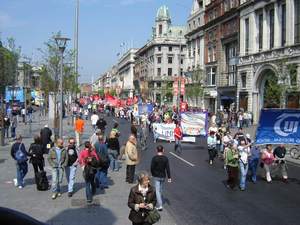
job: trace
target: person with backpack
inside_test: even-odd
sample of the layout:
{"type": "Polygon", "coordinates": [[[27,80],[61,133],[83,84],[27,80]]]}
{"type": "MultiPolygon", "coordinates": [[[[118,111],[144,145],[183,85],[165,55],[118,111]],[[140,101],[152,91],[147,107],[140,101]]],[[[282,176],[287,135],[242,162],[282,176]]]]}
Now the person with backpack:
{"type": "Polygon", "coordinates": [[[16,161],[17,177],[14,181],[15,186],[18,186],[20,190],[21,189],[24,187],[25,183],[24,184],[24,179],[28,171],[28,163],[27,165],[28,158],[27,160],[28,153],[27,153],[25,145],[22,142],[22,136],[20,135],[19,134],[16,138],[16,142],[12,145],[11,150],[11,154],[12,158],[16,161]]]}
{"type": "Polygon", "coordinates": [[[107,179],[108,170],[110,162],[108,155],[108,148],[106,142],[105,144],[105,139],[103,135],[99,135],[98,140],[95,144],[94,146],[96,151],[103,163],[103,166],[99,169],[98,170],[96,176],[98,180],[100,188],[103,189],[108,188],[108,177],[107,179]]]}
{"type": "Polygon", "coordinates": [[[78,150],[76,146],[75,138],[71,137],[70,139],[69,137],[69,141],[67,149],[68,161],[67,165],[65,168],[66,177],[68,184],[68,197],[72,197],[73,193],[74,184],[75,180],[78,162],[78,150]]]}
{"type": "Polygon", "coordinates": [[[93,197],[93,196],[96,192],[95,175],[97,171],[97,165],[95,165],[100,159],[97,153],[89,141],[86,141],[84,145],[86,147],[80,152],[79,157],[79,163],[83,170],[83,176],[85,181],[86,187],[86,193],[87,203],[92,203],[93,197]]]}
{"type": "Polygon", "coordinates": [[[41,129],[40,133],[41,143],[42,144],[44,153],[45,153],[49,154],[48,153],[51,147],[53,147],[52,144],[51,135],[52,137],[52,132],[50,128],[49,128],[47,124],[41,129]]]}
{"type": "Polygon", "coordinates": [[[44,171],[44,166],[43,147],[41,144],[41,140],[39,136],[37,134],[34,138],[34,143],[31,144],[29,148],[28,153],[30,157],[30,158],[29,162],[32,164],[34,171],[35,175],[36,174],[40,171],[44,171]]]}
{"type": "Polygon", "coordinates": [[[64,144],[63,139],[57,139],[56,144],[56,146],[52,147],[50,151],[49,150],[48,161],[49,163],[52,168],[52,193],[53,191],[52,198],[53,200],[61,196],[60,189],[60,185],[62,181],[64,170],[68,163],[68,155],[66,149],[64,148],[64,144]]]}

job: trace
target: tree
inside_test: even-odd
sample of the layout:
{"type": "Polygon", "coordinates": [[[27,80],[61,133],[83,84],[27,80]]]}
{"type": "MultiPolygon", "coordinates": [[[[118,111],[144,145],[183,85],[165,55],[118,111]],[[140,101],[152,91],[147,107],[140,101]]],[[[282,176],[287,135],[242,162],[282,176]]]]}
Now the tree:
{"type": "Polygon", "coordinates": [[[203,85],[203,70],[198,66],[191,74],[191,78],[192,82],[190,84],[186,84],[186,89],[185,87],[187,97],[193,99],[193,98],[196,99],[196,103],[198,106],[198,98],[203,96],[203,90],[204,92],[203,85]]]}

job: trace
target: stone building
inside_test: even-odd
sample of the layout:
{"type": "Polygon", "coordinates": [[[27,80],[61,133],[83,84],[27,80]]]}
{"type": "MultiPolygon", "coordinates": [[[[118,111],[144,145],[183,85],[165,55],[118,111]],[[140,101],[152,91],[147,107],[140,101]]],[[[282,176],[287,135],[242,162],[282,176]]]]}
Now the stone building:
{"type": "Polygon", "coordinates": [[[144,99],[149,99],[156,102],[162,103],[175,104],[177,96],[173,96],[173,84],[175,77],[182,76],[184,67],[186,50],[186,40],[184,37],[186,30],[185,26],[172,26],[171,19],[167,6],[163,6],[158,9],[152,33],[152,39],[136,52],[136,60],[134,80],[135,88],[144,99]]]}
{"type": "Polygon", "coordinates": [[[253,112],[254,122],[258,122],[260,108],[276,108],[280,107],[299,108],[300,72],[300,1],[296,0],[287,0],[251,1],[242,0],[240,8],[240,54],[238,68],[238,84],[237,86],[238,108],[253,112]]]}

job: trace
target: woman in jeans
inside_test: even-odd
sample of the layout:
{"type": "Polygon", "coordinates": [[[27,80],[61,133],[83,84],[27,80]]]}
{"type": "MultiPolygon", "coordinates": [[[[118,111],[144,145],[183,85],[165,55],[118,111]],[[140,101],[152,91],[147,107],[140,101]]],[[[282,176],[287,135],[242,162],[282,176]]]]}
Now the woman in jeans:
{"type": "Polygon", "coordinates": [[[271,175],[271,167],[275,159],[274,154],[273,156],[273,152],[272,145],[271,144],[267,144],[266,147],[267,148],[263,150],[261,158],[264,165],[264,167],[266,174],[266,179],[269,184],[272,180],[271,175]]]}
{"type": "Polygon", "coordinates": [[[115,131],[111,131],[109,138],[107,141],[108,150],[108,154],[110,161],[110,167],[112,171],[119,171],[118,157],[120,153],[120,145],[117,136],[116,137],[117,133],[115,131]]]}
{"type": "Polygon", "coordinates": [[[95,150],[91,145],[89,141],[85,141],[85,148],[80,152],[79,159],[79,163],[82,168],[86,186],[86,193],[87,203],[91,203],[92,201],[93,195],[94,195],[96,191],[95,176],[97,170],[95,169],[93,165],[95,161],[99,161],[99,158],[95,150]]]}

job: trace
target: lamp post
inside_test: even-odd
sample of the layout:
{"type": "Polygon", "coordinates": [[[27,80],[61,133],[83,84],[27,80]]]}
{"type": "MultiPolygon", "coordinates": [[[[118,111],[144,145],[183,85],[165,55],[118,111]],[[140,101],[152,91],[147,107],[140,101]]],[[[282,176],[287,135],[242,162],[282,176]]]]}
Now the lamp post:
{"type": "Polygon", "coordinates": [[[60,57],[61,57],[60,62],[60,72],[61,74],[59,87],[60,93],[60,103],[59,122],[59,137],[62,138],[63,138],[63,109],[64,105],[63,96],[63,54],[65,50],[67,42],[68,41],[71,39],[59,36],[55,36],[57,37],[54,37],[56,44],[61,54],[60,57]]]}

